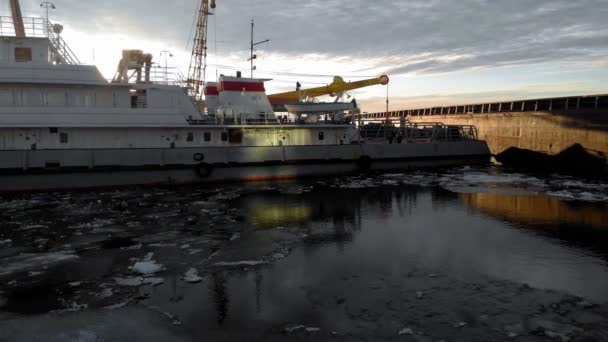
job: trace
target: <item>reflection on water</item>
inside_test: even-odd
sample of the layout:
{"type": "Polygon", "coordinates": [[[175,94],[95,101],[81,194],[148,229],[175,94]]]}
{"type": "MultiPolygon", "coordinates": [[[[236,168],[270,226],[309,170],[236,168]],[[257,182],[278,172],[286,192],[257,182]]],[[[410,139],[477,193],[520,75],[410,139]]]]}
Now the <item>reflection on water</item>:
{"type": "Polygon", "coordinates": [[[544,224],[549,225],[559,225],[564,224],[591,227],[599,230],[608,231],[608,205],[601,203],[597,204],[589,203],[584,204],[568,202],[555,198],[541,195],[529,196],[511,196],[492,193],[461,194],[462,203],[467,207],[474,208],[486,214],[508,220],[530,225],[544,224]]]}
{"type": "Polygon", "coordinates": [[[425,265],[466,278],[482,275],[566,291],[580,295],[608,299],[605,288],[608,284],[608,270],[604,259],[608,257],[608,206],[603,203],[580,203],[566,202],[554,197],[538,195],[510,195],[506,193],[468,193],[458,194],[439,188],[423,188],[398,186],[350,190],[330,188],[318,188],[313,192],[296,195],[288,195],[277,193],[260,193],[242,197],[235,205],[243,209],[246,217],[253,217],[251,222],[266,228],[296,225],[309,236],[308,241],[313,242],[313,252],[307,258],[318,252],[314,246],[319,242],[327,242],[336,254],[319,263],[330,264],[333,270],[336,255],[347,253],[351,255],[349,262],[360,267],[385,267],[400,258],[408,258],[410,262],[425,265]],[[256,215],[252,210],[266,210],[281,215],[256,215]],[[302,212],[306,213],[307,220],[303,220],[302,212]]]}
{"type": "Polygon", "coordinates": [[[169,311],[175,312],[203,336],[212,328],[237,330],[247,327],[263,326],[265,322],[305,322],[322,325],[326,322],[339,329],[341,322],[334,321],[341,315],[332,308],[314,309],[326,302],[333,302],[347,290],[343,285],[364,286],[356,292],[364,300],[371,284],[392,284],[398,291],[389,295],[400,297],[410,273],[421,269],[471,283],[497,279],[539,288],[559,290],[601,302],[608,302],[608,228],[606,204],[565,202],[555,197],[531,195],[521,191],[514,195],[505,190],[498,193],[470,192],[459,194],[439,187],[387,186],[352,189],[343,189],[324,184],[309,192],[287,193],[274,190],[249,193],[230,202],[248,221],[266,232],[284,228],[295,229],[305,240],[287,258],[266,266],[243,272],[239,270],[216,270],[205,277],[207,292],[195,287],[184,287],[180,290],[186,300],[181,303],[163,303],[169,311]],[[320,297],[325,292],[337,294],[329,298],[320,297]]]}
{"type": "Polygon", "coordinates": [[[223,272],[214,272],[211,276],[212,281],[209,283],[210,289],[214,303],[216,308],[217,316],[217,323],[221,326],[224,322],[228,313],[229,303],[230,303],[228,295],[226,291],[226,285],[227,281],[226,276],[223,272]]]}

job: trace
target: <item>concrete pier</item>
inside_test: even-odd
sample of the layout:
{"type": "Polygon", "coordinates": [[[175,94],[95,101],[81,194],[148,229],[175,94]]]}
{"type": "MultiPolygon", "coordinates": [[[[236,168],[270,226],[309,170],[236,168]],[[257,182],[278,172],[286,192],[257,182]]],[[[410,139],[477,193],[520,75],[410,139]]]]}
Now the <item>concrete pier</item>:
{"type": "MultiPolygon", "coordinates": [[[[551,154],[556,154],[575,143],[579,143],[589,150],[608,157],[608,95],[593,95],[591,96],[581,96],[524,100],[514,101],[412,109],[393,111],[388,113],[389,119],[398,120],[403,117],[414,123],[431,122],[441,122],[448,125],[475,125],[479,131],[479,138],[486,140],[493,154],[499,153],[510,147],[523,148],[551,154]]],[[[361,114],[356,118],[364,122],[377,122],[386,120],[387,112],[361,114]]]]}

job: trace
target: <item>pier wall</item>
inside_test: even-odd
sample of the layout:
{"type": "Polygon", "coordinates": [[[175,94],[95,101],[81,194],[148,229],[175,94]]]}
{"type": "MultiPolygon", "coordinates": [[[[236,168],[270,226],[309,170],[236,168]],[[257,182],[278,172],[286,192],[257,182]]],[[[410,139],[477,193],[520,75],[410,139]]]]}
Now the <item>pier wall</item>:
{"type": "Polygon", "coordinates": [[[506,102],[436,107],[399,110],[387,112],[357,114],[356,119],[363,123],[368,122],[382,122],[388,118],[394,121],[404,118],[413,123],[439,122],[450,125],[473,125],[477,127],[480,139],[486,140],[493,154],[497,154],[511,147],[517,147],[552,154],[556,154],[576,143],[580,144],[591,151],[608,156],[608,95],[593,95],[556,98],[534,99],[506,102]]]}
{"type": "MultiPolygon", "coordinates": [[[[580,144],[591,151],[598,152],[608,155],[608,124],[602,127],[595,123],[587,121],[582,117],[574,117],[544,112],[523,112],[517,113],[474,115],[438,116],[410,117],[407,119],[415,123],[436,121],[451,125],[474,125],[478,128],[479,138],[487,142],[493,154],[499,153],[510,147],[517,147],[552,154],[556,154],[576,143],[580,144]]],[[[604,114],[608,118],[608,111],[604,114]]]]}

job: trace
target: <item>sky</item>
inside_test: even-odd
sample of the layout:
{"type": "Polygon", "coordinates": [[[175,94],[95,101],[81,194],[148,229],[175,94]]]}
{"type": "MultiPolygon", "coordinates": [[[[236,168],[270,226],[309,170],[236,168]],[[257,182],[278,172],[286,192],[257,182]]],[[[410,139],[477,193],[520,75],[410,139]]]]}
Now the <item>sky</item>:
{"type": "MultiPolygon", "coordinates": [[[[351,81],[387,74],[392,78],[388,88],[391,110],[431,106],[558,96],[608,93],[608,2],[604,0],[361,0],[216,0],[217,7],[209,22],[209,50],[207,80],[214,80],[218,74],[234,74],[238,69],[249,77],[250,20],[255,20],[255,42],[269,39],[270,43],[258,44],[255,77],[274,79],[266,84],[268,93],[294,90],[298,81],[306,88],[330,83],[335,74],[351,81]]],[[[164,66],[165,58],[161,51],[172,51],[166,63],[187,75],[192,46],[194,23],[199,0],[110,0],[102,1],[54,0],[57,9],[50,11],[50,21],[64,25],[63,36],[82,62],[97,65],[107,79],[112,77],[123,49],[140,49],[153,54],[157,63],[164,66]]],[[[350,92],[367,112],[385,110],[387,88],[379,85],[350,92]]],[[[20,0],[24,16],[44,16],[38,1],[20,0]]],[[[8,1],[3,1],[2,15],[8,15],[8,1]]]]}

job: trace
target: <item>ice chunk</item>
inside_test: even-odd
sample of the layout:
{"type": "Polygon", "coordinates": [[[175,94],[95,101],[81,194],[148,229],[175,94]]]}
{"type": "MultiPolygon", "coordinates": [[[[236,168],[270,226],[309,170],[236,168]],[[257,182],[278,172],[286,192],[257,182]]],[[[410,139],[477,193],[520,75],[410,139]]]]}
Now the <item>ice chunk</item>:
{"type": "Polygon", "coordinates": [[[143,284],[144,278],[140,277],[132,277],[130,278],[114,278],[115,282],[119,285],[124,286],[139,286],[143,284]]]}
{"type": "Polygon", "coordinates": [[[143,284],[147,284],[149,285],[156,286],[160,285],[164,283],[164,279],[162,278],[146,278],[143,280],[143,284]]]}
{"type": "Polygon", "coordinates": [[[28,225],[21,227],[21,229],[19,230],[25,231],[30,230],[45,229],[49,227],[45,225],[28,225]]]}
{"type": "Polygon", "coordinates": [[[8,239],[4,240],[0,240],[0,245],[2,245],[11,244],[12,242],[12,240],[11,239],[8,239]]]}
{"type": "Polygon", "coordinates": [[[162,265],[158,264],[154,261],[145,261],[141,262],[137,262],[130,268],[133,272],[138,273],[144,275],[151,275],[160,272],[162,269],[162,265]]]}
{"type": "Polygon", "coordinates": [[[111,288],[105,288],[103,291],[95,295],[99,298],[102,299],[110,297],[113,295],[113,292],[111,288]]]}
{"type": "Polygon", "coordinates": [[[398,333],[399,336],[404,335],[410,335],[414,334],[414,331],[410,328],[402,328],[398,333]]]}
{"type": "Polygon", "coordinates": [[[126,251],[133,250],[137,250],[141,249],[143,245],[141,244],[142,243],[138,244],[126,247],[122,247],[119,249],[124,250],[128,250],[126,251]]]}
{"type": "Polygon", "coordinates": [[[459,322],[453,325],[456,328],[462,328],[468,325],[467,324],[466,322],[459,322]]]}
{"type": "Polygon", "coordinates": [[[198,274],[198,271],[194,268],[190,268],[183,276],[182,278],[185,282],[192,283],[197,283],[203,280],[202,279],[198,274]]]}
{"type": "Polygon", "coordinates": [[[104,309],[109,310],[114,310],[119,309],[124,307],[129,303],[127,302],[121,302],[123,303],[119,303],[105,307],[104,308],[104,309]]]}
{"type": "Polygon", "coordinates": [[[303,325],[294,325],[296,326],[287,327],[283,330],[288,333],[291,333],[295,331],[304,329],[307,327],[303,325]]]}

